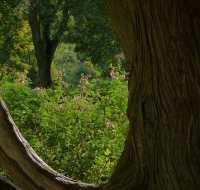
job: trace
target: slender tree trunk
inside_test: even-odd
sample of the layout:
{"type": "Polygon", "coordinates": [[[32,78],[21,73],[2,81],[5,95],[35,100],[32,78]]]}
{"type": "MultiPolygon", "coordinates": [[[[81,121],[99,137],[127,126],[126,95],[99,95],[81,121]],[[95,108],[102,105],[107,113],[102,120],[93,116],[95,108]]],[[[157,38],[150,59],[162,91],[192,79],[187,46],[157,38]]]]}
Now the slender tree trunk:
{"type": "Polygon", "coordinates": [[[39,81],[38,82],[38,86],[47,88],[52,86],[51,67],[52,61],[52,60],[48,58],[50,56],[48,55],[40,55],[40,58],[37,59],[38,71],[38,77],[39,81]]]}
{"type": "Polygon", "coordinates": [[[129,95],[128,116],[131,127],[128,136],[125,149],[118,165],[109,184],[104,188],[107,190],[196,190],[200,188],[200,36],[199,38],[200,30],[200,2],[195,0],[169,0],[165,1],[161,0],[110,0],[107,4],[112,18],[114,27],[119,36],[129,63],[129,95]]]}

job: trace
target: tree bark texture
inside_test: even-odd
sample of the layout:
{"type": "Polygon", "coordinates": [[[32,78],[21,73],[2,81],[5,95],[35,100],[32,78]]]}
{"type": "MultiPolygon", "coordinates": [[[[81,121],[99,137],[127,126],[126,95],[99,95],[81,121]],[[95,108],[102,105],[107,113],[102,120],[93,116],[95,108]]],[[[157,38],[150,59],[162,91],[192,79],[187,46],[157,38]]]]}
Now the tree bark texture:
{"type": "MultiPolygon", "coordinates": [[[[94,185],[89,185],[81,182],[75,181],[62,175],[58,173],[48,166],[45,162],[40,159],[27,142],[23,137],[15,125],[12,119],[4,102],[1,99],[0,114],[0,167],[3,168],[12,179],[15,184],[16,185],[23,190],[86,190],[84,189],[90,190],[99,189],[94,185]]],[[[9,188],[13,188],[10,185],[9,188]]],[[[9,185],[8,183],[4,185],[9,185]]]]}
{"type": "Polygon", "coordinates": [[[118,35],[129,63],[129,93],[128,116],[130,123],[130,129],[127,140],[125,149],[122,156],[109,184],[104,188],[107,190],[196,190],[200,188],[200,39],[199,35],[200,31],[200,2],[196,0],[169,0],[165,1],[161,0],[108,0],[107,4],[114,28],[118,35]]]}

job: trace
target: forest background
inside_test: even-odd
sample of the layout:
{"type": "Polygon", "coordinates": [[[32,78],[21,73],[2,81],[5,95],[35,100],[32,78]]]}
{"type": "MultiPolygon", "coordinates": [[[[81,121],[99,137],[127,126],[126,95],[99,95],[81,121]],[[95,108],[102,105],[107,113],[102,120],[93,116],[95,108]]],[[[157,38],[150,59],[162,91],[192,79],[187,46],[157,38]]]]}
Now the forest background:
{"type": "Polygon", "coordinates": [[[1,0],[0,5],[0,94],[6,102],[16,123],[26,138],[39,155],[51,166],[62,173],[87,182],[100,183],[108,179],[123,149],[128,123],[126,116],[128,90],[127,89],[126,63],[120,47],[111,30],[109,21],[105,16],[105,11],[103,7],[103,1],[95,0],[85,0],[78,3],[74,0],[63,1],[57,0],[36,1],[36,4],[21,0],[14,1],[10,0],[1,0]],[[50,70],[50,75],[45,72],[50,70]]]}

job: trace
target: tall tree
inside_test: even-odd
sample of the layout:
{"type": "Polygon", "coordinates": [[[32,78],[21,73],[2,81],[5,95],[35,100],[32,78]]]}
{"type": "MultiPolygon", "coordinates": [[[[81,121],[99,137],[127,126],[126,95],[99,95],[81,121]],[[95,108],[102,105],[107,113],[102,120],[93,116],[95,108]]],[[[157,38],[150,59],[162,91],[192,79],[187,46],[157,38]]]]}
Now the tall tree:
{"type": "Polygon", "coordinates": [[[31,28],[32,32],[32,36],[35,49],[35,53],[37,61],[38,68],[39,82],[40,87],[49,87],[52,85],[51,70],[51,66],[54,54],[56,49],[63,34],[67,28],[67,23],[70,15],[69,10],[70,5],[67,0],[66,1],[60,0],[53,1],[49,0],[45,1],[39,0],[29,0],[29,21],[31,28]]]}
{"type": "Polygon", "coordinates": [[[65,180],[58,174],[49,169],[33,152],[16,128],[8,115],[8,111],[3,103],[1,108],[0,117],[0,165],[4,167],[11,175],[17,184],[23,188],[28,190],[43,189],[64,189],[63,185],[65,185],[65,189],[84,189],[97,188],[105,190],[181,190],[190,190],[199,189],[200,185],[200,101],[200,67],[199,63],[200,59],[200,40],[199,36],[200,28],[200,3],[196,0],[170,0],[166,1],[158,0],[128,0],[124,1],[118,0],[108,0],[107,4],[110,11],[110,15],[113,19],[113,25],[120,38],[125,53],[129,63],[129,94],[128,115],[130,122],[130,128],[125,148],[117,167],[111,179],[107,184],[100,187],[89,186],[74,182],[69,179],[65,180]]]}

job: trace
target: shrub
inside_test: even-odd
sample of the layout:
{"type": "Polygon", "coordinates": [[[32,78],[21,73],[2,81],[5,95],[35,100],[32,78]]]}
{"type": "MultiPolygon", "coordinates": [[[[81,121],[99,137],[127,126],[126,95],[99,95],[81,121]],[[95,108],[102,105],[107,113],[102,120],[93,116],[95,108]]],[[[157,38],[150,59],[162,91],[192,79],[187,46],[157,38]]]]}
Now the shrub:
{"type": "Polygon", "coordinates": [[[75,91],[66,94],[60,86],[53,90],[49,89],[32,90],[23,85],[19,84],[4,83],[1,87],[1,93],[7,103],[16,122],[25,136],[38,153],[46,162],[59,171],[76,179],[98,183],[104,181],[109,177],[114,166],[122,151],[127,127],[128,123],[126,117],[127,93],[127,86],[126,82],[119,80],[92,80],[83,82],[75,91]]]}

